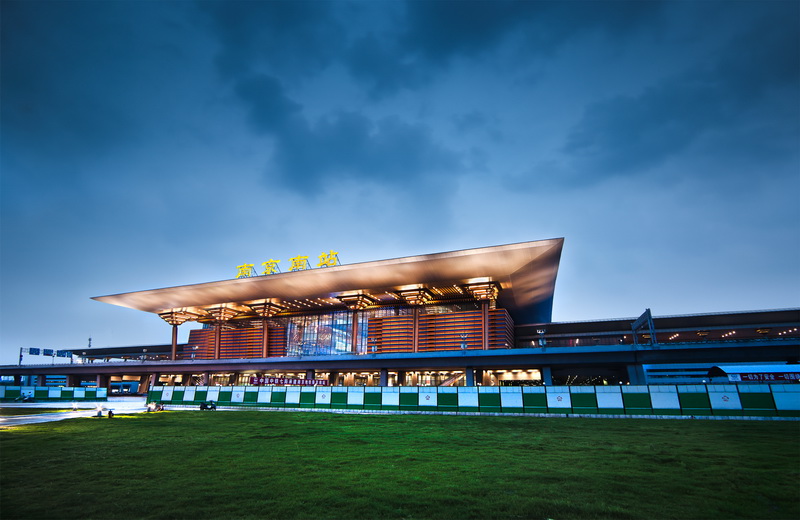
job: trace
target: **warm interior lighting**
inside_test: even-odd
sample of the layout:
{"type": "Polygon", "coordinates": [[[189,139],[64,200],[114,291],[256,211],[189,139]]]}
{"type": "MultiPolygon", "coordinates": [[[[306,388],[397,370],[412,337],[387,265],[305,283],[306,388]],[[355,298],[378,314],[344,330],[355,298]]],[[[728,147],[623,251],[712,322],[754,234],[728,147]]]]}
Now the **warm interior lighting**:
{"type": "Polygon", "coordinates": [[[251,310],[257,314],[262,317],[270,317],[275,315],[285,310],[286,308],[266,300],[262,302],[252,303],[246,304],[251,310]]]}
{"type": "Polygon", "coordinates": [[[427,289],[421,288],[405,290],[403,290],[396,293],[410,305],[423,305],[432,299],[432,295],[427,289]]]}
{"type": "Polygon", "coordinates": [[[468,285],[464,288],[476,299],[481,300],[496,300],[499,292],[499,287],[497,283],[493,282],[487,282],[485,283],[477,283],[468,285]]]}
{"type": "Polygon", "coordinates": [[[174,309],[169,311],[158,314],[162,319],[171,325],[180,325],[188,321],[196,320],[201,315],[181,309],[174,309]]]}
{"type": "Polygon", "coordinates": [[[361,293],[355,294],[345,294],[335,297],[340,301],[346,305],[350,310],[360,310],[376,304],[378,301],[369,295],[361,293]]]}

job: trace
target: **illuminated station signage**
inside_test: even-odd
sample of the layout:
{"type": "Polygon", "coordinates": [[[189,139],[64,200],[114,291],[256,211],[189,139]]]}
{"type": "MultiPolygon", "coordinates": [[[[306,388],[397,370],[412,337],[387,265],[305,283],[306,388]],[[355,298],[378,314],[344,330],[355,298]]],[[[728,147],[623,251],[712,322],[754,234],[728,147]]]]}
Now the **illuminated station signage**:
{"type": "MultiPolygon", "coordinates": [[[[340,264],[338,256],[338,252],[331,250],[327,253],[323,252],[319,255],[319,262],[316,267],[318,268],[335,266],[340,264]]],[[[308,260],[308,256],[299,255],[289,259],[290,266],[288,271],[299,271],[311,269],[311,266],[308,260]]],[[[236,278],[246,278],[255,276],[259,276],[254,268],[255,264],[246,263],[238,266],[236,278]]],[[[276,274],[281,272],[278,264],[282,261],[271,259],[260,264],[265,268],[261,275],[265,275],[276,274]]]]}

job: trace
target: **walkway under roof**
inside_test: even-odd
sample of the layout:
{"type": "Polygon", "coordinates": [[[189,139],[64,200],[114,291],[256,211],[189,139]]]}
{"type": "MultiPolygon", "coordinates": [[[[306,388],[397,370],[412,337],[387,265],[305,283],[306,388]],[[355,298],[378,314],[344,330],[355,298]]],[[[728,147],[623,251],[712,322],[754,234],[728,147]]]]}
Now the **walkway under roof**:
{"type": "Polygon", "coordinates": [[[187,319],[208,320],[224,315],[224,319],[265,316],[283,312],[318,311],[396,304],[495,298],[498,306],[507,309],[516,323],[543,323],[551,320],[554,289],[564,238],[545,240],[320,268],[94,297],[98,301],[158,314],[168,321],[171,315],[181,322],[187,319]]]}

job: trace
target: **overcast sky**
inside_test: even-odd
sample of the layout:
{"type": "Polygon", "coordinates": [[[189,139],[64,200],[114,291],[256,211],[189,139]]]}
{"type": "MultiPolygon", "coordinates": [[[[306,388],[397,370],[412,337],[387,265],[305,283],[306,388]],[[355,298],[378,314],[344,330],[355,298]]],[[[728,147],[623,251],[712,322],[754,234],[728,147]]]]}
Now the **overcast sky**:
{"type": "Polygon", "coordinates": [[[93,296],[234,278],[238,264],[290,258],[334,249],[348,263],[559,237],[566,238],[554,301],[554,322],[636,316],[648,307],[657,315],[800,307],[800,1],[625,2],[383,1],[310,2],[252,1],[22,1],[2,1],[2,154],[0,363],[16,363],[20,347],[71,348],[124,345],[169,343],[170,327],[154,315],[89,300],[93,296]]]}

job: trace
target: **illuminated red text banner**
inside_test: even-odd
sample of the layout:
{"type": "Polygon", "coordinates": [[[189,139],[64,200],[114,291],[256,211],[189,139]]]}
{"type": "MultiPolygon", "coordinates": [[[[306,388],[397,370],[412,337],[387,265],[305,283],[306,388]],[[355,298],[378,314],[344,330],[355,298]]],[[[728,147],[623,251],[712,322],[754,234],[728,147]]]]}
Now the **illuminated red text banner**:
{"type": "Polygon", "coordinates": [[[323,386],[328,384],[328,380],[306,379],[278,378],[272,377],[260,377],[252,376],[250,379],[250,385],[257,386],[261,385],[270,386],[285,386],[289,385],[306,386],[323,386]]]}
{"type": "Polygon", "coordinates": [[[751,373],[729,374],[729,381],[755,382],[784,381],[796,382],[800,381],[800,372],[786,372],[784,373],[751,373]]]}

